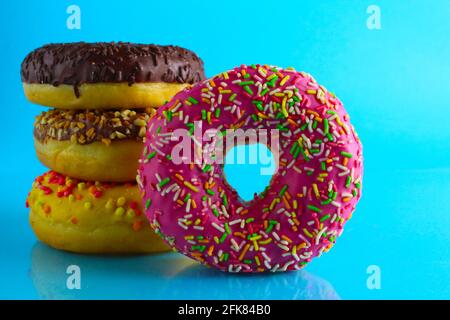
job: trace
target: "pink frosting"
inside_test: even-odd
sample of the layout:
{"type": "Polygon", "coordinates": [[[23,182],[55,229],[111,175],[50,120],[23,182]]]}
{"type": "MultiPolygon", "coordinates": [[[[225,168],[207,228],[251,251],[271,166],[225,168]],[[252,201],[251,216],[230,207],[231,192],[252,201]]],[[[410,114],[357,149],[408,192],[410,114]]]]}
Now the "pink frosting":
{"type": "Polygon", "coordinates": [[[180,92],[169,102],[158,110],[150,121],[137,179],[141,189],[146,214],[153,228],[167,243],[180,252],[202,263],[225,271],[241,272],[286,271],[300,269],[313,258],[330,249],[343,230],[343,226],[351,216],[361,195],[363,163],[361,143],[341,102],[308,74],[290,69],[257,65],[237,67],[180,92]],[[274,175],[267,190],[248,203],[243,201],[226,181],[221,163],[208,165],[204,162],[175,164],[169,156],[179,141],[170,137],[175,129],[200,129],[193,121],[201,121],[201,132],[215,128],[222,130],[234,128],[249,129],[253,128],[278,129],[280,145],[278,170],[274,175]]]}

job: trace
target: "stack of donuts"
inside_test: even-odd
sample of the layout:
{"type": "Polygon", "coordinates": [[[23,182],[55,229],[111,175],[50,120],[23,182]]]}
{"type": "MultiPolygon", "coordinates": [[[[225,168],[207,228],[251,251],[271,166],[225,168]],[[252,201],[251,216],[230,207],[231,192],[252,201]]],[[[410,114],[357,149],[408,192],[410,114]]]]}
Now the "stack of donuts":
{"type": "Polygon", "coordinates": [[[21,74],[25,95],[31,102],[52,108],[37,115],[34,126],[34,142],[38,159],[51,170],[35,179],[27,200],[32,228],[40,240],[55,248],[82,253],[138,253],[163,251],[169,249],[152,231],[145,217],[139,190],[135,181],[139,158],[143,150],[148,121],[158,107],[162,105],[179,91],[205,78],[202,62],[195,53],[180,47],[121,43],[70,43],[46,45],[29,53],[22,63],[21,74]]]}

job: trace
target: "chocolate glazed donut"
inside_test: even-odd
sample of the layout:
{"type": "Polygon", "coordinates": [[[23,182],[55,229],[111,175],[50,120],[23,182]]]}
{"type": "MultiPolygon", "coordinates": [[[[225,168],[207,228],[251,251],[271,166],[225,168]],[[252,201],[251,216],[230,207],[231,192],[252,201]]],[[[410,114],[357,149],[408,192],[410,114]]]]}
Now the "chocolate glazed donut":
{"type": "Polygon", "coordinates": [[[24,60],[21,67],[21,76],[26,96],[32,102],[53,107],[70,109],[109,108],[141,108],[159,106],[180,90],[194,83],[205,79],[202,60],[193,52],[177,46],[164,46],[124,43],[91,43],[80,42],[74,43],[46,45],[31,52],[24,60]]]}

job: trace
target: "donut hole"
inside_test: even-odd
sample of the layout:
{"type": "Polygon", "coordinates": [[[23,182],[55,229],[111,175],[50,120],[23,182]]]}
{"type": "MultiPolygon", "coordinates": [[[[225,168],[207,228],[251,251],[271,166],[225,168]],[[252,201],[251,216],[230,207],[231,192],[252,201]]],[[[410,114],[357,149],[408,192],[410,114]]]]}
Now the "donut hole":
{"type": "Polygon", "coordinates": [[[260,143],[240,145],[230,148],[225,155],[224,164],[224,173],[227,183],[236,190],[241,199],[245,201],[249,201],[253,200],[255,196],[261,193],[269,184],[273,175],[276,171],[277,163],[272,151],[265,145],[260,143]]]}

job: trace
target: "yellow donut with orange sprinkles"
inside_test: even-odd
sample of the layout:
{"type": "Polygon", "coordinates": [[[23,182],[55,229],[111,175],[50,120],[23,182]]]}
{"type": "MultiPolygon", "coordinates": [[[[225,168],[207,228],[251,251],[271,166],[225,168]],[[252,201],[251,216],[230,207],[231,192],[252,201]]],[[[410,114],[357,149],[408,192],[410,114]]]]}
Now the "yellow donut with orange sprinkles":
{"type": "Polygon", "coordinates": [[[99,253],[122,254],[160,252],[170,250],[152,230],[144,215],[139,191],[136,183],[107,183],[77,180],[53,171],[49,171],[35,179],[25,205],[30,208],[30,223],[38,238],[43,242],[55,248],[78,253],[99,253]]]}

